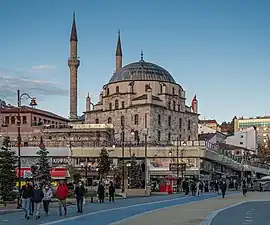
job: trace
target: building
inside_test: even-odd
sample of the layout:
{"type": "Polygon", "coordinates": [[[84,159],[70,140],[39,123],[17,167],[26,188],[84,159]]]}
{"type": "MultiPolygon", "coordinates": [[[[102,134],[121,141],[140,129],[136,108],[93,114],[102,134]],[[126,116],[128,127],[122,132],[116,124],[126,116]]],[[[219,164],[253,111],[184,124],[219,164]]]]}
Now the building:
{"type": "Polygon", "coordinates": [[[224,134],[220,132],[215,132],[217,133],[205,133],[199,134],[199,141],[207,141],[214,144],[225,143],[226,143],[226,138],[228,138],[224,134]]]}
{"type": "MultiPolygon", "coordinates": [[[[98,102],[94,104],[88,95],[86,99],[86,109],[84,114],[85,124],[113,124],[115,132],[115,137],[116,141],[132,141],[139,142],[144,140],[146,132],[148,137],[148,142],[169,142],[178,138],[180,140],[197,140],[198,136],[198,101],[194,100],[193,108],[186,105],[186,99],[185,92],[182,86],[176,82],[171,74],[165,69],[160,66],[150,62],[145,61],[142,53],[139,61],[122,66],[123,62],[123,57],[121,45],[120,33],[119,31],[116,52],[116,71],[109,80],[102,88],[98,102]]],[[[77,69],[80,63],[77,54],[77,48],[78,38],[76,29],[75,18],[73,18],[73,22],[70,40],[70,57],[68,62],[70,69],[70,119],[74,120],[78,119],[77,110],[77,69]]]]}
{"type": "Polygon", "coordinates": [[[270,117],[266,116],[262,117],[258,117],[244,118],[243,117],[237,118],[234,120],[234,128],[235,132],[237,132],[245,130],[248,128],[256,127],[256,131],[258,136],[258,142],[261,143],[265,143],[268,141],[270,134],[270,117]]]}
{"type": "Polygon", "coordinates": [[[203,125],[203,126],[207,127],[216,131],[220,131],[219,126],[216,120],[212,119],[210,120],[199,120],[199,124],[203,125]]]}
{"type": "Polygon", "coordinates": [[[257,130],[255,127],[251,127],[244,130],[239,131],[234,133],[234,135],[230,136],[227,137],[226,142],[227,144],[245,148],[256,153],[257,155],[258,145],[258,135],[257,130]]]}
{"type": "Polygon", "coordinates": [[[215,133],[217,132],[217,130],[210,128],[207,126],[203,125],[199,123],[198,126],[198,132],[199,136],[200,134],[215,133]]]}

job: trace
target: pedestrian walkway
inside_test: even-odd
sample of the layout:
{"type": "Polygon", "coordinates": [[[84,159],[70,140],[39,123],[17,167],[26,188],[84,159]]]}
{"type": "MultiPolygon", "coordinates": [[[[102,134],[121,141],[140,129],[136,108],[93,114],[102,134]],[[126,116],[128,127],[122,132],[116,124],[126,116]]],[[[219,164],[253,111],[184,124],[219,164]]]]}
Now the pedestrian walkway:
{"type": "Polygon", "coordinates": [[[225,199],[218,197],[210,199],[206,199],[201,201],[193,202],[178,206],[172,206],[168,208],[162,209],[157,210],[150,213],[139,215],[129,219],[124,220],[113,224],[130,225],[144,224],[151,225],[161,224],[172,225],[177,225],[181,224],[190,225],[200,225],[206,217],[214,211],[231,205],[245,201],[252,200],[261,200],[270,199],[270,193],[251,192],[245,197],[240,194],[237,194],[225,196],[225,199]]]}

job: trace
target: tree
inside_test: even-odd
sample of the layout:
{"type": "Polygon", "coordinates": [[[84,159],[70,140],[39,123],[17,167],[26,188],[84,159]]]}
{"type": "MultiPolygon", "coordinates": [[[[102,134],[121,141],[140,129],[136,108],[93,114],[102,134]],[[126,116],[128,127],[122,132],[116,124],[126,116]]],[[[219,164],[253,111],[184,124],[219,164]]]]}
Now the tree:
{"type": "Polygon", "coordinates": [[[51,169],[49,161],[48,153],[49,153],[46,148],[43,142],[43,140],[41,136],[40,143],[40,148],[37,152],[37,155],[39,155],[38,162],[38,168],[36,171],[36,179],[43,182],[50,181],[51,179],[51,175],[50,171],[51,169]]]}
{"type": "Polygon", "coordinates": [[[10,146],[10,141],[9,137],[5,137],[3,141],[3,144],[0,151],[0,196],[2,196],[3,200],[4,200],[8,199],[10,192],[14,189],[16,182],[17,179],[16,174],[16,168],[17,160],[15,154],[15,152],[12,152],[10,146]]]}
{"type": "Polygon", "coordinates": [[[110,163],[108,151],[104,148],[102,148],[100,154],[99,160],[98,163],[99,173],[101,177],[101,179],[105,177],[108,173],[110,169],[110,163]]]}
{"type": "Polygon", "coordinates": [[[82,178],[80,173],[77,169],[77,168],[72,165],[68,165],[67,168],[67,169],[69,172],[71,178],[74,183],[78,183],[78,181],[82,178]]]}

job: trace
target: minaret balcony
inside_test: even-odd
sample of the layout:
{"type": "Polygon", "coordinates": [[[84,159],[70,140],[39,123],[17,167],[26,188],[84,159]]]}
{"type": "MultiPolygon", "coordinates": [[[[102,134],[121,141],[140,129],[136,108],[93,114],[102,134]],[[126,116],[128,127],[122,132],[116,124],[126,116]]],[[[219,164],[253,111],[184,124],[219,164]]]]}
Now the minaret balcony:
{"type": "Polygon", "coordinates": [[[74,67],[78,68],[80,65],[80,60],[77,58],[69,58],[68,63],[68,64],[70,67],[74,67]]]}

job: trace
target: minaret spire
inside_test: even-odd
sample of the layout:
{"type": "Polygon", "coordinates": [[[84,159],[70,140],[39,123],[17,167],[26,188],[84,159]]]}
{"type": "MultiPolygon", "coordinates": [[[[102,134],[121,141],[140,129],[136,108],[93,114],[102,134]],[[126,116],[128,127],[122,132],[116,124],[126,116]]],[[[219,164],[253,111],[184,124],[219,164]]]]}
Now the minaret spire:
{"type": "Polygon", "coordinates": [[[78,41],[77,34],[76,25],[75,16],[75,12],[73,12],[73,19],[72,28],[71,32],[70,41],[76,41],[77,42],[78,41]]]}
{"type": "Polygon", "coordinates": [[[116,55],[116,72],[119,72],[122,67],[122,52],[121,41],[120,34],[120,30],[118,30],[118,38],[116,52],[115,57],[116,55]]]}
{"type": "Polygon", "coordinates": [[[142,49],[141,51],[141,60],[139,61],[144,61],[144,54],[142,49]]]}

